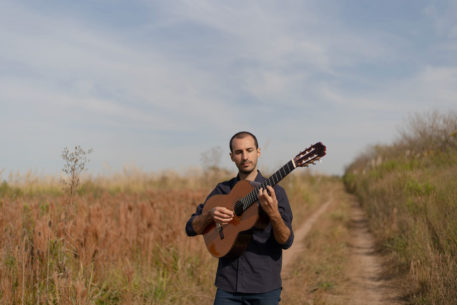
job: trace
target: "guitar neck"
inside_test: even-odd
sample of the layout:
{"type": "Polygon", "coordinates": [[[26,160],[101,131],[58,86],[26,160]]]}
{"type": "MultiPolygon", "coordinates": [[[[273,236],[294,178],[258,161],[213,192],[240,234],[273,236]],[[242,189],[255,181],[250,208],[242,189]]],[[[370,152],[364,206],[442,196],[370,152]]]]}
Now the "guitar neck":
{"type": "Polygon", "coordinates": [[[265,188],[267,185],[274,186],[291,172],[296,168],[294,161],[295,160],[291,160],[283,166],[278,170],[264,182],[257,186],[249,193],[238,202],[235,206],[235,214],[240,215],[247,209],[255,202],[259,200],[257,195],[260,189],[265,188]]]}

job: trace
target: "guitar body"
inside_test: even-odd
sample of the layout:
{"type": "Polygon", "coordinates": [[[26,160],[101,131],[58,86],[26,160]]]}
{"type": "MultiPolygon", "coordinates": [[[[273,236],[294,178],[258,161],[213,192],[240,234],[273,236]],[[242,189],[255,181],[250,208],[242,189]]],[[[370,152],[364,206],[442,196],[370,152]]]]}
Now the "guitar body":
{"type": "MultiPolygon", "coordinates": [[[[227,256],[231,257],[240,255],[246,248],[251,238],[252,234],[250,229],[254,227],[259,219],[259,203],[254,203],[239,216],[235,215],[233,219],[230,223],[223,225],[219,227],[214,223],[208,226],[203,233],[204,240],[208,250],[214,257],[222,257],[227,256]]],[[[254,189],[254,186],[248,180],[240,180],[234,187],[228,195],[218,194],[209,198],[205,204],[203,209],[203,213],[210,210],[215,207],[224,207],[233,211],[237,202],[254,189]]]]}

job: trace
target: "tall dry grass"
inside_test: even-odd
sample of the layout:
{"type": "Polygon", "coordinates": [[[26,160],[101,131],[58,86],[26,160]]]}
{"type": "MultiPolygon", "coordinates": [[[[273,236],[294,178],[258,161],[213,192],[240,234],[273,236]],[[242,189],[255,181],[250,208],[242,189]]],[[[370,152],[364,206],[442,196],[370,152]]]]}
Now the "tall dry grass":
{"type": "Polygon", "coordinates": [[[404,287],[408,301],[414,304],[456,304],[457,296],[457,113],[444,114],[436,112],[426,114],[416,115],[409,120],[397,141],[391,145],[381,145],[375,146],[355,160],[346,170],[344,178],[347,189],[355,193],[360,199],[370,218],[371,227],[377,238],[382,249],[391,255],[393,272],[404,276],[404,287]]]}
{"type": "MultiPolygon", "coordinates": [[[[0,187],[0,304],[211,304],[214,296],[213,282],[217,261],[208,254],[200,237],[190,238],[185,235],[184,226],[187,219],[212,188],[215,182],[230,177],[230,173],[219,170],[208,173],[192,172],[187,175],[179,175],[171,172],[156,174],[132,171],[109,177],[86,177],[70,202],[58,183],[59,177],[42,179],[29,175],[25,178],[17,174],[11,180],[3,182],[0,187]]],[[[288,177],[284,183],[299,218],[305,216],[302,210],[310,208],[319,179],[307,173],[288,177]]]]}
{"type": "MultiPolygon", "coordinates": [[[[350,233],[348,224],[350,220],[350,210],[352,202],[352,196],[346,193],[340,179],[328,177],[321,179],[314,185],[319,191],[307,192],[318,198],[311,202],[322,204],[332,199],[332,204],[325,213],[321,215],[300,245],[305,249],[297,253],[295,258],[283,273],[283,291],[281,304],[289,305],[304,304],[324,305],[329,304],[335,305],[342,304],[349,304],[355,301],[346,298],[348,287],[348,269],[351,268],[350,261],[350,250],[348,246],[350,242],[350,233]]],[[[299,241],[295,240],[294,247],[298,246],[299,241]]]]}
{"type": "Polygon", "coordinates": [[[188,239],[184,233],[184,224],[199,202],[203,200],[209,191],[202,174],[185,176],[173,173],[149,174],[138,171],[125,172],[121,175],[85,179],[70,205],[59,183],[59,178],[42,180],[30,174],[20,177],[17,173],[9,183],[4,181],[0,187],[0,303],[5,304],[76,304],[185,304],[212,298],[212,280],[211,267],[216,263],[206,252],[200,239],[188,239]]]}

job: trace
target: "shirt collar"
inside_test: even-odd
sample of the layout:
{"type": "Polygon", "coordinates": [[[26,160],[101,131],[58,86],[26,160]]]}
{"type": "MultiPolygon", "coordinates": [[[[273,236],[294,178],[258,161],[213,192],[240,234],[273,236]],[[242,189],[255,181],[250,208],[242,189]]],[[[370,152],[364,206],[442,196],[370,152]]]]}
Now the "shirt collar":
{"type": "MultiPolygon", "coordinates": [[[[257,174],[255,180],[253,181],[258,182],[262,182],[266,180],[266,179],[261,173],[258,169],[257,171],[257,174]]],[[[236,177],[236,182],[240,181],[240,178],[238,173],[236,177]]]]}

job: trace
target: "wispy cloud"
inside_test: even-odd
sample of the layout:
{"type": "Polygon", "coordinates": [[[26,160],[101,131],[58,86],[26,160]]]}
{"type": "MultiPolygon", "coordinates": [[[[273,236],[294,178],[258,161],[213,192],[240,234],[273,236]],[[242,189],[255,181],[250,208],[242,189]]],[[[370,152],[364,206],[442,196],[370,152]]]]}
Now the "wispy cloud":
{"type": "MultiPolygon", "coordinates": [[[[107,160],[116,168],[132,159],[149,169],[199,165],[200,153],[212,146],[226,146],[226,139],[237,130],[250,129],[271,144],[265,153],[270,160],[283,160],[285,151],[294,151],[304,143],[324,139],[332,149],[322,167],[327,172],[341,173],[343,167],[367,144],[391,139],[397,126],[411,112],[436,108],[446,109],[454,107],[457,92],[456,31],[456,5],[451,1],[437,2],[426,6],[419,3],[400,4],[392,0],[371,6],[348,0],[330,5],[319,1],[192,1],[141,1],[104,3],[104,9],[98,9],[98,3],[80,2],[38,6],[4,0],[0,14],[0,38],[5,46],[0,49],[0,103],[7,112],[0,113],[2,129],[9,128],[13,134],[0,136],[11,147],[21,147],[21,151],[33,149],[30,129],[47,130],[42,136],[43,149],[50,157],[65,143],[85,143],[101,153],[94,158],[100,164],[107,160]],[[179,155],[183,150],[188,153],[185,159],[179,155]]],[[[23,168],[38,166],[24,153],[9,153],[1,167],[23,168]]]]}

